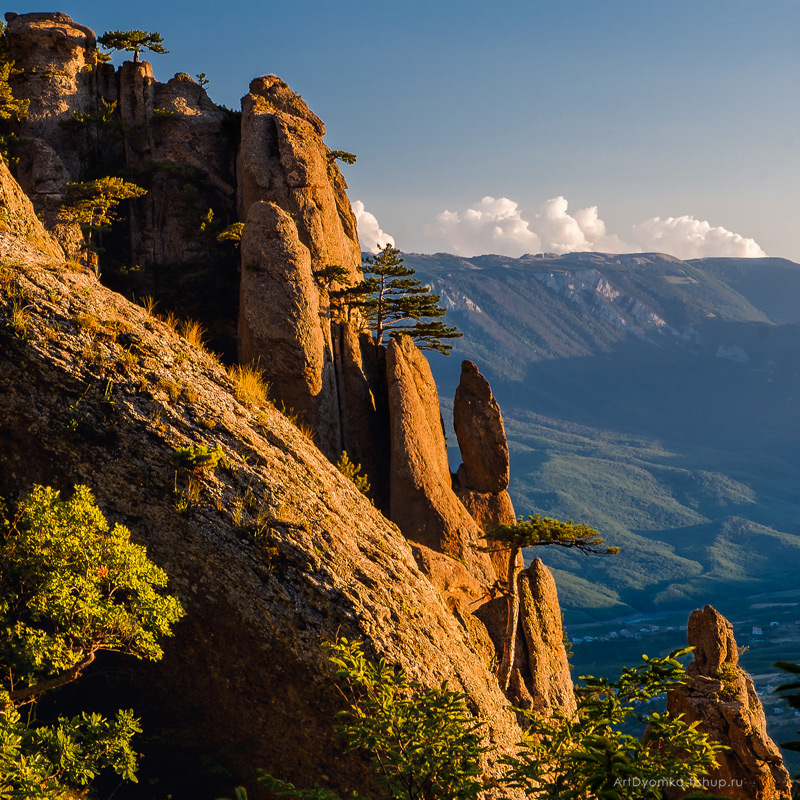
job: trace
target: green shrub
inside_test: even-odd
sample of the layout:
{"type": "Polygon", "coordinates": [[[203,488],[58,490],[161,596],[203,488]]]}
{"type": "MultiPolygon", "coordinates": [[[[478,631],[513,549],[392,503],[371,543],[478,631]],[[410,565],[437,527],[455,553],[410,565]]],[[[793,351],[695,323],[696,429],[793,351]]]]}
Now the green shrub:
{"type": "Polygon", "coordinates": [[[173,459],[178,466],[199,475],[208,470],[213,470],[224,457],[224,452],[219,442],[213,450],[206,445],[191,445],[176,448],[173,453],[173,459]]]}
{"type": "Polygon", "coordinates": [[[350,459],[346,451],[343,451],[337,464],[337,469],[347,478],[351,480],[359,491],[368,496],[371,489],[369,481],[366,475],[362,474],[362,468],[360,464],[356,465],[350,459]]]}
{"type": "MultiPolygon", "coordinates": [[[[664,659],[643,657],[643,665],[625,669],[617,682],[589,677],[579,695],[577,715],[569,718],[557,713],[549,718],[523,711],[530,724],[516,755],[500,759],[508,771],[490,783],[482,776],[481,758],[490,748],[483,741],[484,726],[467,711],[468,696],[443,687],[427,690],[396,667],[366,659],[359,644],[342,639],[326,646],[336,667],[336,682],[349,707],[340,713],[337,729],[349,749],[370,754],[377,796],[389,800],[468,800],[491,790],[503,797],[503,789],[516,789],[537,800],[662,800],[665,786],[699,787],[699,779],[716,766],[716,755],[724,749],[683,719],[653,710],[651,703],[686,681],[686,672],[678,659],[690,650],[675,651],[664,659]],[[638,721],[644,733],[639,739],[630,732],[630,723],[638,721]]],[[[303,800],[337,800],[337,794],[323,788],[300,789],[263,772],[261,780],[275,795],[303,800]]],[[[710,794],[692,793],[684,797],[722,800],[710,794]]],[[[355,800],[362,797],[353,791],[350,796],[355,800]]]]}
{"type": "Polygon", "coordinates": [[[158,641],[184,613],[177,599],[163,593],[167,575],[147,558],[145,548],[131,543],[129,530],[119,524],[110,528],[86,486],[76,486],[72,498],[65,501],[51,488],[36,486],[11,516],[0,501],[0,797],[45,800],[77,797],[75,790],[88,786],[101,771],[111,769],[124,780],[135,781],[136,757],[130,740],[140,729],[131,711],[119,711],[113,721],[89,712],[47,723],[22,707],[35,702],[40,696],[77,679],[102,650],[126,653],[142,659],[159,660],[163,654],[158,641]]]}

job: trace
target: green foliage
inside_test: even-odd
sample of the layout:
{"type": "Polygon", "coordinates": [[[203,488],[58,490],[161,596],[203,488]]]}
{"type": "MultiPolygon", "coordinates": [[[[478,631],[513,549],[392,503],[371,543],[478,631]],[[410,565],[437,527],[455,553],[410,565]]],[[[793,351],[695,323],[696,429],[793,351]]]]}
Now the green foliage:
{"type": "Polygon", "coordinates": [[[329,152],[328,157],[330,161],[340,160],[344,163],[351,165],[355,164],[358,158],[352,153],[341,150],[334,150],[329,152]]]}
{"type": "Polygon", "coordinates": [[[117,219],[116,207],[124,200],[141,197],[148,191],[119,177],[109,176],[90,181],[67,184],[67,199],[60,209],[61,216],[66,220],[80,225],[87,237],[87,248],[92,249],[92,237],[94,233],[108,230],[112,222],[117,219]]]}
{"type": "MultiPolygon", "coordinates": [[[[686,673],[679,659],[692,649],[677,650],[665,658],[644,658],[641,666],[625,668],[617,681],[587,677],[579,693],[577,715],[541,717],[532,711],[522,712],[530,723],[516,754],[501,759],[508,771],[490,784],[481,776],[481,756],[491,749],[482,741],[483,725],[468,714],[466,695],[441,688],[426,691],[398,668],[365,659],[361,645],[342,639],[326,646],[336,667],[336,682],[350,707],[339,713],[338,731],[350,749],[369,752],[379,797],[394,800],[465,800],[481,796],[486,790],[520,789],[533,800],[661,800],[670,783],[691,790],[701,788],[700,779],[716,766],[716,755],[725,749],[682,719],[653,709],[653,703],[686,681],[686,673]],[[632,734],[632,724],[642,728],[641,739],[632,734]]],[[[338,800],[338,795],[323,788],[301,789],[263,773],[261,779],[275,795],[302,800],[338,800]]],[[[686,796],[718,800],[709,794],[695,793],[686,796]]]]}
{"type": "Polygon", "coordinates": [[[363,270],[367,277],[360,284],[330,293],[332,301],[349,314],[351,309],[358,309],[370,327],[376,345],[381,345],[384,335],[395,337],[405,334],[411,336],[421,349],[434,350],[447,355],[453,346],[442,340],[457,338],[463,335],[453,327],[446,326],[439,318],[447,313],[439,304],[441,298],[413,276],[416,271],[404,266],[399,250],[387,244],[376,256],[364,256],[363,270]]]}
{"type": "Polygon", "coordinates": [[[134,62],[138,62],[140,53],[144,49],[159,54],[164,54],[169,52],[163,48],[163,38],[159,32],[146,32],[138,30],[130,30],[128,31],[107,31],[101,36],[97,38],[97,43],[109,50],[125,51],[134,53],[134,62]]]}
{"type": "MultiPolygon", "coordinates": [[[[327,265],[322,267],[314,269],[313,274],[315,279],[326,291],[330,291],[333,284],[337,283],[345,287],[349,285],[350,281],[350,276],[349,272],[345,267],[338,265],[327,265]]],[[[341,312],[342,305],[338,298],[332,298],[332,309],[337,313],[341,312]]]]}
{"type": "Polygon", "coordinates": [[[125,781],[136,781],[137,756],[130,741],[141,729],[130,711],[120,710],[112,720],[91,712],[50,722],[39,720],[32,710],[22,716],[19,708],[36,701],[43,693],[75,680],[101,650],[113,650],[156,661],[163,654],[156,638],[170,634],[170,626],[184,614],[179,601],[160,592],[166,581],[165,573],[147,559],[144,548],[130,543],[128,530],[118,524],[110,529],[87,487],[77,486],[70,501],[62,501],[54,489],[36,486],[11,517],[0,500],[0,695],[0,796],[1,800],[67,800],[87,796],[87,788],[102,771],[112,771],[125,781]]]}
{"type": "Polygon", "coordinates": [[[567,548],[575,548],[585,553],[602,554],[617,554],[620,548],[603,546],[605,542],[598,531],[583,524],[576,524],[571,520],[565,523],[551,518],[542,518],[540,514],[526,517],[520,516],[515,524],[497,526],[486,533],[485,538],[491,542],[489,546],[480,549],[494,550],[517,549],[537,546],[556,545],[567,548]]]}
{"type": "Polygon", "coordinates": [[[165,108],[155,108],[153,112],[153,117],[155,120],[162,119],[170,119],[175,117],[175,112],[169,109],[165,108]]]}
{"type": "Polygon", "coordinates": [[[209,85],[209,81],[205,72],[202,72],[196,75],[197,82],[200,87],[204,89],[209,85]]]}
{"type": "Polygon", "coordinates": [[[722,665],[716,674],[722,685],[721,696],[726,699],[732,699],[736,694],[738,681],[742,674],[741,668],[737,665],[729,662],[722,665]]]}
{"type": "Polygon", "coordinates": [[[233,241],[237,247],[240,242],[245,223],[241,222],[237,222],[228,226],[216,235],[216,241],[218,242],[233,241]]]}
{"type": "Polygon", "coordinates": [[[20,73],[20,70],[15,69],[13,61],[2,61],[0,64],[0,120],[19,120],[24,118],[28,113],[30,103],[30,99],[20,100],[15,98],[9,82],[12,75],[20,73]]]}
{"type": "Polygon", "coordinates": [[[336,466],[339,471],[347,478],[351,480],[359,491],[366,495],[370,493],[371,487],[368,479],[366,475],[361,473],[362,468],[360,464],[356,465],[350,459],[346,451],[342,451],[340,458],[336,466]]]}
{"type": "Polygon", "coordinates": [[[213,450],[207,445],[191,445],[176,448],[173,453],[173,459],[178,466],[197,474],[201,474],[206,471],[215,469],[225,454],[219,442],[213,450]]]}
{"type": "MultiPolygon", "coordinates": [[[[364,750],[370,754],[377,786],[382,790],[382,796],[394,800],[470,800],[479,796],[484,787],[481,778],[480,756],[489,749],[483,744],[480,731],[483,726],[468,713],[465,694],[447,690],[445,683],[439,688],[427,690],[407,676],[403,670],[386,664],[384,660],[372,662],[365,658],[361,644],[342,639],[326,645],[330,659],[338,668],[336,676],[338,686],[347,699],[349,708],[339,714],[338,732],[346,742],[348,750],[364,750]]],[[[336,795],[324,789],[299,790],[268,775],[260,779],[279,795],[307,800],[335,800],[336,795]]]]}
{"type": "Polygon", "coordinates": [[[509,769],[506,779],[511,787],[522,789],[528,797],[538,800],[661,800],[670,782],[687,789],[702,788],[698,780],[716,766],[716,755],[726,749],[697,730],[698,722],[688,724],[679,717],[653,710],[649,704],[686,681],[686,672],[678,659],[690,651],[690,648],[674,651],[664,659],[643,657],[643,664],[633,668],[625,668],[617,681],[587,677],[579,695],[577,715],[571,719],[557,713],[553,718],[540,717],[534,712],[524,712],[530,724],[517,756],[502,759],[509,769]],[[630,723],[637,721],[645,728],[640,739],[629,732],[630,723]]]}
{"type": "Polygon", "coordinates": [[[73,787],[86,787],[104,770],[112,770],[124,780],[136,782],[137,755],[131,747],[131,738],[142,731],[130,711],[118,711],[114,720],[108,720],[97,714],[83,713],[70,719],[62,718],[52,724],[32,727],[24,722],[18,710],[12,705],[6,705],[0,712],[0,799],[55,800],[59,798],[74,798],[73,787]]]}
{"type": "Polygon", "coordinates": [[[170,627],[184,614],[179,601],[160,592],[167,582],[166,574],[148,559],[144,547],[131,543],[129,530],[118,524],[110,528],[86,486],[77,486],[70,500],[61,500],[58,491],[37,485],[20,505],[14,518],[0,520],[0,674],[2,690],[12,701],[35,696],[48,689],[73,680],[101,649],[116,651],[155,661],[163,655],[157,639],[170,634],[170,627]]]}
{"type": "Polygon", "coordinates": [[[72,116],[66,120],[62,121],[62,124],[84,127],[94,126],[103,129],[108,128],[114,124],[114,113],[117,107],[117,101],[108,101],[105,97],[101,97],[97,114],[75,111],[72,116]]]}

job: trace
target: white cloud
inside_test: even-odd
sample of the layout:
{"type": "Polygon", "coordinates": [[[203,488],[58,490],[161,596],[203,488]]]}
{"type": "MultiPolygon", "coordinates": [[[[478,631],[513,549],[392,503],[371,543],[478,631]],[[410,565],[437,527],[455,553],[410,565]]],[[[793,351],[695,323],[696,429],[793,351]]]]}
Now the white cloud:
{"type": "Polygon", "coordinates": [[[751,238],[746,238],[721,226],[712,227],[709,222],[700,220],[688,215],[677,217],[654,217],[633,227],[633,234],[644,250],[668,253],[682,259],[709,257],[762,257],[766,255],[762,248],[751,238]]]}
{"type": "Polygon", "coordinates": [[[479,203],[461,213],[446,210],[437,216],[435,225],[430,232],[443,236],[456,254],[468,256],[489,253],[518,256],[526,252],[538,252],[541,247],[539,238],[530,228],[528,222],[523,219],[517,203],[507,198],[494,198],[486,195],[479,203]]]}
{"type": "Polygon", "coordinates": [[[363,201],[356,201],[351,204],[352,210],[356,218],[358,234],[362,251],[375,253],[387,244],[395,246],[395,238],[384,232],[381,228],[376,217],[366,210],[363,201]]]}
{"type": "Polygon", "coordinates": [[[526,253],[547,252],[561,253],[594,250],[610,252],[622,252],[633,247],[622,242],[618,237],[607,235],[605,224],[598,216],[596,206],[580,210],[570,216],[567,200],[561,196],[549,200],[535,213],[525,213],[516,202],[505,197],[497,198],[488,196],[464,212],[445,211],[437,217],[437,224],[431,228],[431,232],[443,236],[456,253],[466,255],[489,253],[516,256],[526,253]]]}
{"type": "Polygon", "coordinates": [[[755,241],[718,226],[688,216],[661,218],[655,217],[632,227],[624,239],[607,231],[606,223],[599,217],[597,206],[592,206],[569,213],[567,200],[562,196],[550,199],[536,211],[527,212],[511,199],[486,196],[480,202],[461,212],[447,210],[438,215],[434,225],[427,226],[427,232],[443,238],[452,252],[467,256],[491,253],[516,257],[526,253],[549,252],[560,253],[591,251],[613,253],[648,251],[664,252],[682,258],[713,256],[759,257],[766,255],[755,241]]]}

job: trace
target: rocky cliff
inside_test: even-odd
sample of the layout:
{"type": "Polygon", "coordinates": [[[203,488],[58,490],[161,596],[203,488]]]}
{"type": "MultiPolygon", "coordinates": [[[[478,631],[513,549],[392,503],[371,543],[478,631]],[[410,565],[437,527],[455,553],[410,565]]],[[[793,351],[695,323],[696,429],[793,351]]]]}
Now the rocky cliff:
{"type": "MultiPolygon", "coordinates": [[[[515,720],[474,640],[469,624],[461,624],[420,570],[404,537],[327,461],[310,440],[264,399],[245,394],[214,358],[188,344],[167,325],[101,285],[93,276],[69,270],[56,256],[25,202],[15,208],[4,190],[4,205],[14,213],[11,229],[37,231],[43,248],[38,259],[4,263],[0,292],[0,494],[12,500],[39,481],[69,493],[74,483],[89,484],[108,518],[126,524],[168,574],[187,611],[160,665],[126,674],[114,700],[134,701],[146,716],[159,718],[172,734],[161,747],[174,756],[177,740],[201,753],[176,779],[197,790],[204,755],[212,755],[235,779],[253,786],[256,770],[261,767],[304,785],[315,780],[334,789],[365,788],[363,762],[344,755],[332,732],[333,714],[341,706],[320,648],[323,639],[343,635],[366,642],[369,653],[405,667],[426,686],[448,683],[467,692],[475,714],[486,721],[498,755],[508,751],[519,735],[515,720]],[[215,469],[193,475],[177,467],[173,455],[177,446],[221,447],[226,459],[215,469]]],[[[194,796],[215,796],[212,781],[194,796]]],[[[3,188],[15,186],[0,164],[3,188]]]]}
{"type": "Polygon", "coordinates": [[[730,622],[709,605],[690,614],[688,626],[688,643],[694,647],[694,659],[688,668],[690,682],[669,694],[668,709],[671,713],[680,714],[689,722],[699,721],[700,729],[730,749],[718,756],[718,770],[708,776],[708,786],[722,796],[752,800],[784,800],[791,794],[791,782],[776,745],[767,734],[764,711],[751,679],[738,665],[738,649],[730,622]]]}

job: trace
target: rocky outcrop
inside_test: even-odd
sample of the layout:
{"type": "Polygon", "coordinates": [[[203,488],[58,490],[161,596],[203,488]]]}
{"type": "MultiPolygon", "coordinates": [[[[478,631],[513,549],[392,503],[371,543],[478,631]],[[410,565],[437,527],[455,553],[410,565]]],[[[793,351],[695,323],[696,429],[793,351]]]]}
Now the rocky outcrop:
{"type": "Polygon", "coordinates": [[[391,340],[387,352],[387,373],[391,458],[390,487],[390,516],[406,537],[439,552],[461,559],[474,575],[487,586],[494,584],[494,573],[487,555],[474,549],[481,532],[451,488],[451,479],[437,390],[428,362],[410,338],[404,336],[391,340]]]}
{"type": "Polygon", "coordinates": [[[489,384],[472,361],[463,361],[459,385],[456,390],[453,412],[454,426],[463,463],[459,470],[459,483],[466,489],[482,493],[498,493],[508,488],[509,480],[509,453],[502,416],[489,384]]]}
{"type": "MultiPolygon", "coordinates": [[[[454,426],[462,459],[462,463],[453,479],[453,487],[458,497],[482,530],[487,531],[499,525],[515,523],[516,517],[508,489],[510,471],[508,446],[502,416],[489,384],[473,362],[465,360],[462,364],[460,381],[456,391],[454,405],[454,426]]],[[[497,580],[507,580],[507,553],[491,553],[497,580]]]]}
{"type": "MultiPolygon", "coordinates": [[[[313,274],[333,265],[343,269],[350,283],[361,280],[361,258],[355,221],[345,190],[346,185],[333,157],[323,140],[325,125],[288,86],[274,75],[255,79],[242,102],[241,147],[238,160],[238,201],[240,218],[245,219],[254,202],[271,202],[294,220],[295,235],[308,250],[313,274]]],[[[344,449],[355,463],[361,464],[373,487],[375,499],[382,508],[386,506],[387,484],[385,439],[387,426],[383,372],[375,347],[360,338],[357,325],[334,321],[329,310],[327,285],[311,283],[305,303],[320,310],[316,323],[325,342],[326,363],[333,362],[333,382],[325,382],[319,395],[309,394],[305,400],[294,398],[298,410],[313,406],[336,410],[327,416],[307,412],[306,420],[317,432],[317,439],[324,452],[335,462],[344,449]]],[[[286,385],[290,379],[257,342],[258,338],[248,327],[262,300],[243,289],[240,294],[240,361],[259,361],[268,379],[277,386],[286,385]]],[[[244,287],[250,264],[243,254],[242,265],[244,287]]]]}
{"type": "Polygon", "coordinates": [[[332,455],[341,451],[335,380],[330,343],[326,340],[320,320],[319,297],[312,274],[310,252],[299,240],[295,223],[289,215],[274,203],[256,202],[250,206],[241,241],[243,268],[240,287],[240,356],[244,362],[252,362],[263,368],[269,379],[273,393],[298,414],[300,420],[314,425],[316,440],[322,451],[332,455]]]}
{"type": "Polygon", "coordinates": [[[361,257],[354,216],[345,192],[346,184],[323,139],[325,128],[321,120],[309,110],[305,102],[276,76],[270,75],[252,80],[249,94],[242,99],[241,147],[238,165],[239,217],[244,219],[251,204],[263,200],[275,202],[296,220],[300,240],[310,251],[314,268],[335,265],[345,268],[354,280],[360,276],[361,257]]]}
{"type": "MultiPolygon", "coordinates": [[[[12,501],[38,481],[68,493],[75,482],[89,484],[108,519],[125,524],[170,576],[170,590],[178,594],[187,611],[159,664],[109,671],[89,691],[111,679],[114,706],[133,705],[151,727],[163,724],[167,733],[147,755],[148,770],[161,763],[185,793],[198,784],[204,753],[260,798],[255,777],[259,767],[306,787],[315,781],[338,791],[368,791],[363,761],[345,753],[333,732],[333,713],[341,707],[320,642],[339,635],[364,641],[369,654],[401,665],[424,685],[466,690],[474,713],[486,722],[495,757],[510,752],[519,734],[514,718],[482,656],[475,651],[469,620],[461,624],[418,568],[405,538],[324,458],[307,437],[271,406],[247,407],[236,401],[232,380],[212,358],[192,347],[167,326],[84,274],[52,269],[52,254],[42,254],[51,262],[49,270],[30,265],[14,268],[0,295],[0,495],[12,501]],[[175,469],[174,448],[192,444],[223,448],[225,463],[194,477],[175,469]],[[30,305],[23,333],[17,334],[9,324],[13,291],[30,305]],[[174,758],[182,747],[193,753],[190,762],[174,758]]],[[[217,797],[231,788],[204,781],[199,797],[217,797]]],[[[12,225],[23,229],[33,221],[16,219],[12,225]]]]}
{"type": "Polygon", "coordinates": [[[75,180],[84,165],[85,152],[81,142],[75,141],[64,125],[76,112],[85,113],[94,112],[96,105],[96,40],[93,30],[76,23],[64,13],[32,13],[20,15],[10,12],[5,15],[7,21],[6,40],[9,59],[15,61],[15,70],[9,79],[16,98],[29,100],[28,113],[20,132],[29,142],[21,154],[20,173],[25,191],[29,194],[37,210],[52,210],[61,200],[67,180],[75,180]]]}
{"type": "Polygon", "coordinates": [[[694,659],[688,668],[690,682],[668,694],[668,710],[673,714],[682,714],[688,722],[700,722],[700,729],[731,749],[718,756],[719,769],[708,776],[709,785],[717,795],[746,800],[784,800],[790,795],[790,778],[776,746],[767,733],[764,711],[750,678],[738,665],[738,650],[730,622],[711,606],[691,613],[688,625],[688,643],[694,647],[694,659]]]}
{"type": "Polygon", "coordinates": [[[542,711],[557,709],[569,717],[576,712],[576,701],[565,647],[561,612],[555,582],[552,574],[540,559],[535,559],[528,568],[520,573],[518,580],[518,589],[520,596],[520,622],[526,646],[528,671],[524,678],[533,700],[533,708],[542,711]]]}

